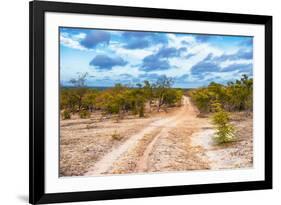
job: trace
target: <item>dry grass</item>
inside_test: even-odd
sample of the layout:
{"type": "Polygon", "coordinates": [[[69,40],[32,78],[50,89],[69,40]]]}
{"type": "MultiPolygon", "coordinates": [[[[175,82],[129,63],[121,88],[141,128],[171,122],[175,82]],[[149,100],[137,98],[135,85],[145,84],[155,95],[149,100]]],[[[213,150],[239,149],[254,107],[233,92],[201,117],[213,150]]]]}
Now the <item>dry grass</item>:
{"type": "Polygon", "coordinates": [[[115,131],[114,132],[111,136],[113,140],[118,140],[119,141],[123,138],[120,134],[115,131]]]}
{"type": "Polygon", "coordinates": [[[135,147],[133,147],[120,159],[112,166],[115,167],[106,174],[119,174],[136,173],[136,171],[137,165],[145,150],[145,149],[151,141],[158,131],[155,131],[151,133],[146,135],[137,143],[135,147]]]}
{"type": "Polygon", "coordinates": [[[187,126],[183,123],[181,127],[178,127],[170,131],[166,136],[159,139],[150,158],[150,170],[153,172],[158,172],[177,171],[200,170],[209,169],[208,162],[199,157],[198,154],[203,151],[201,147],[197,146],[196,147],[192,146],[191,141],[191,137],[193,132],[198,131],[187,126]]]}
{"type": "Polygon", "coordinates": [[[214,144],[206,152],[212,157],[213,163],[212,169],[225,169],[244,168],[248,168],[253,166],[253,121],[252,116],[247,113],[243,112],[236,112],[231,114],[230,119],[230,123],[234,126],[235,130],[235,138],[233,142],[218,145],[214,144]]]}
{"type": "Polygon", "coordinates": [[[233,143],[233,148],[237,149],[231,154],[235,157],[242,159],[240,163],[236,165],[239,167],[252,167],[253,165],[253,118],[251,113],[249,116],[249,113],[240,112],[238,113],[233,113],[231,117],[231,121],[235,127],[236,129],[236,142],[233,143]]]}
{"type": "MultiPolygon", "coordinates": [[[[138,118],[137,116],[127,115],[123,119],[116,122],[116,116],[105,116],[100,113],[96,112],[88,119],[80,119],[78,115],[71,116],[71,119],[61,120],[60,125],[60,176],[81,176],[90,169],[100,158],[125,141],[129,137],[137,132],[154,120],[162,117],[168,115],[163,112],[157,113],[153,112],[147,114],[148,118],[138,118]]],[[[168,113],[173,113],[174,109],[170,109],[168,113]]]]}
{"type": "MultiPolygon", "coordinates": [[[[89,119],[80,119],[79,116],[74,116],[70,119],[61,121],[60,140],[60,176],[81,176],[91,168],[97,161],[127,140],[131,136],[141,130],[153,121],[173,114],[177,108],[169,110],[166,114],[163,110],[159,113],[152,112],[146,114],[147,118],[139,118],[136,116],[128,115],[116,122],[116,116],[105,116],[100,113],[93,113],[89,119]]],[[[193,146],[191,142],[191,137],[194,132],[210,128],[208,123],[203,123],[208,121],[208,117],[204,116],[204,118],[198,118],[181,122],[179,126],[173,128],[166,134],[162,136],[157,140],[149,157],[148,162],[149,168],[148,172],[152,172],[197,170],[210,169],[210,163],[204,155],[206,150],[199,146],[193,146]]],[[[221,146],[214,146],[212,151],[218,151],[217,153],[223,153],[225,159],[230,160],[231,164],[225,168],[251,167],[253,162],[252,117],[241,112],[242,113],[232,113],[231,118],[231,122],[236,128],[237,141],[221,146]]],[[[155,129],[152,133],[145,135],[142,139],[114,164],[114,168],[107,173],[114,174],[135,173],[138,162],[141,158],[146,148],[155,137],[160,130],[155,129]]]]}

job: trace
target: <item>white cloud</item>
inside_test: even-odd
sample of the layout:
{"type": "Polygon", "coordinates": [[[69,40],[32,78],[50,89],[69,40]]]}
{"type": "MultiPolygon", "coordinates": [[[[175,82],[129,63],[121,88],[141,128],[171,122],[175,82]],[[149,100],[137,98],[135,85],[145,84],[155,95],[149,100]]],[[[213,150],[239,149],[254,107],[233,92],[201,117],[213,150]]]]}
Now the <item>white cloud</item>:
{"type": "Polygon", "coordinates": [[[192,36],[177,36],[174,34],[167,34],[168,40],[168,46],[171,47],[179,48],[188,46],[193,45],[196,41],[196,39],[192,36]]]}
{"type": "Polygon", "coordinates": [[[137,67],[134,67],[130,65],[125,65],[127,66],[116,66],[114,67],[110,70],[98,70],[93,67],[90,67],[89,69],[89,73],[96,79],[100,79],[109,78],[112,80],[120,80],[120,75],[124,74],[128,74],[132,76],[137,78],[139,75],[144,74],[144,72],[139,70],[137,67]]]}
{"type": "MultiPolygon", "coordinates": [[[[164,75],[164,74],[171,77],[179,77],[183,75],[187,74],[191,75],[191,68],[198,63],[204,59],[210,54],[214,56],[219,56],[223,54],[224,53],[223,51],[208,44],[204,43],[198,44],[199,43],[194,43],[188,48],[186,53],[185,51],[181,57],[173,58],[168,59],[168,61],[172,67],[171,69],[167,70],[151,71],[151,73],[154,73],[160,75],[164,75]],[[187,58],[183,55],[187,55],[190,54],[194,54],[191,58],[187,58]]],[[[189,39],[192,41],[193,43],[193,39],[189,39]]],[[[183,47],[185,46],[180,46],[183,47]]]]}
{"type": "Polygon", "coordinates": [[[87,36],[86,35],[85,33],[80,33],[78,34],[72,35],[73,40],[74,40],[78,41],[83,39],[87,36]]]}
{"type": "Polygon", "coordinates": [[[227,60],[220,63],[219,66],[222,68],[224,68],[234,64],[243,64],[247,65],[248,64],[252,64],[252,60],[250,59],[251,60],[247,59],[240,59],[238,60],[227,60]]]}
{"type": "MultiPolygon", "coordinates": [[[[124,48],[124,42],[118,38],[114,38],[105,46],[97,47],[94,49],[89,49],[82,46],[79,42],[86,37],[86,33],[79,33],[74,35],[62,32],[60,38],[62,45],[67,47],[84,51],[93,51],[89,55],[93,54],[92,58],[99,54],[102,54],[110,56],[117,56],[128,62],[125,66],[116,66],[109,70],[104,70],[96,69],[92,66],[85,65],[84,67],[90,75],[95,76],[93,79],[101,80],[108,78],[113,81],[121,80],[119,75],[128,74],[135,78],[139,78],[139,75],[147,73],[141,69],[142,60],[147,56],[152,55],[157,53],[159,49],[166,46],[178,49],[182,48],[186,48],[186,50],[182,49],[179,57],[164,58],[171,64],[171,69],[161,70],[153,70],[148,73],[152,74],[165,75],[176,78],[187,74],[187,77],[183,80],[187,83],[190,82],[199,83],[204,81],[207,82],[213,79],[219,78],[225,80],[225,81],[232,80],[238,71],[224,72],[211,72],[206,74],[203,78],[192,74],[191,71],[192,67],[205,59],[210,54],[214,57],[218,56],[235,54],[239,49],[239,47],[233,46],[229,46],[226,48],[214,45],[207,42],[198,42],[194,36],[190,35],[183,35],[167,34],[168,44],[156,44],[144,49],[128,49],[124,48]]],[[[241,59],[239,60],[228,60],[221,62],[215,62],[222,69],[234,64],[251,64],[252,60],[241,59]]],[[[113,35],[118,36],[122,35],[122,31],[108,31],[113,35]]],[[[73,69],[76,70],[76,69],[73,65],[73,69]]],[[[70,72],[69,70],[64,72],[70,72]]]]}
{"type": "Polygon", "coordinates": [[[113,51],[119,56],[123,58],[133,60],[131,61],[136,61],[140,62],[144,57],[150,55],[154,53],[154,50],[157,48],[152,47],[148,49],[137,49],[131,50],[133,49],[128,49],[124,48],[120,42],[110,42],[109,49],[113,51]]]}
{"type": "Polygon", "coordinates": [[[65,46],[71,48],[81,50],[88,50],[88,49],[80,45],[79,40],[80,40],[84,37],[85,37],[82,33],[72,36],[71,36],[67,33],[61,33],[60,38],[60,43],[65,46]]]}
{"type": "Polygon", "coordinates": [[[219,79],[223,80],[224,82],[231,81],[233,80],[234,76],[239,77],[240,77],[239,75],[239,71],[234,70],[236,71],[224,72],[215,72],[207,73],[209,74],[205,75],[203,79],[202,78],[199,80],[204,81],[206,81],[207,82],[212,80],[216,78],[219,79]]]}

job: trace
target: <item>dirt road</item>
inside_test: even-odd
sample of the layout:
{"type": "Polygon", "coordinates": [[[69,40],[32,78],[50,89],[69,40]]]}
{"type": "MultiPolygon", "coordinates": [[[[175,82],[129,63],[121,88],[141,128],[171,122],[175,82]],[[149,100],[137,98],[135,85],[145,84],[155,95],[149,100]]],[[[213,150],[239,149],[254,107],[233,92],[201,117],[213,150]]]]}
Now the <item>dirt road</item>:
{"type": "Polygon", "coordinates": [[[168,112],[157,112],[147,113],[147,118],[140,118],[136,116],[130,115],[119,121],[112,117],[108,118],[98,113],[93,113],[89,119],[80,119],[79,116],[75,116],[71,119],[61,121],[60,138],[60,176],[93,176],[107,174],[124,174],[133,173],[156,172],[186,171],[190,170],[248,168],[253,166],[253,121],[251,116],[245,116],[244,112],[231,113],[231,122],[236,129],[237,141],[223,145],[216,145],[213,140],[214,129],[210,121],[210,117],[198,117],[199,112],[195,106],[191,103],[189,98],[184,96],[182,100],[182,106],[168,109],[168,112]]]}
{"type": "Polygon", "coordinates": [[[137,133],[128,138],[125,142],[104,156],[91,167],[85,175],[90,176],[104,174],[121,173],[142,172],[173,170],[199,169],[209,169],[206,160],[201,162],[196,153],[201,151],[199,146],[191,147],[191,139],[194,134],[204,131],[204,129],[211,129],[211,126],[207,119],[197,117],[198,112],[195,106],[193,106],[188,97],[184,96],[182,101],[182,105],[179,110],[173,113],[173,115],[154,121],[137,133]],[[179,161],[183,162],[185,163],[179,163],[179,161]]]}

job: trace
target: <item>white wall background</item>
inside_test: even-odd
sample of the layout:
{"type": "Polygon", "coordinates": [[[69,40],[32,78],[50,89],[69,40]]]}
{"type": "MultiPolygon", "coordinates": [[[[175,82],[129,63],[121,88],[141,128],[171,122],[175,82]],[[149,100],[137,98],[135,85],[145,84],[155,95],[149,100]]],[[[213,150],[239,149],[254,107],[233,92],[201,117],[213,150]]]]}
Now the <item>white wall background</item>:
{"type": "MultiPolygon", "coordinates": [[[[29,43],[28,32],[28,0],[18,0],[10,1],[6,0],[0,2],[0,21],[1,25],[0,38],[0,126],[0,204],[27,204],[28,196],[28,89],[28,47],[29,43]]],[[[274,190],[210,194],[137,199],[133,199],[79,203],[82,204],[110,205],[153,204],[182,204],[235,205],[244,203],[255,204],[276,204],[281,201],[280,160],[281,153],[280,142],[280,122],[281,108],[276,106],[281,104],[280,91],[279,91],[281,84],[278,78],[281,77],[281,64],[280,60],[281,48],[281,6],[277,0],[210,0],[113,0],[71,0],[74,2],[81,2],[101,4],[164,8],[209,11],[243,13],[273,15],[273,40],[274,54],[273,67],[274,74],[273,78],[274,96],[274,190]]]]}

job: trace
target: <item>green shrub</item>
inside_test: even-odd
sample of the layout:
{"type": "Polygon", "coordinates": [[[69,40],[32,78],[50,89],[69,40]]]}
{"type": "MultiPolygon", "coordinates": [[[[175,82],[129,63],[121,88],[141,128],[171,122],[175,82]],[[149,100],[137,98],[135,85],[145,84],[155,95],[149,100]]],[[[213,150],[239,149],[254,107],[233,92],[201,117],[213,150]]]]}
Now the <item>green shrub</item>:
{"type": "Polygon", "coordinates": [[[90,112],[86,110],[83,110],[79,112],[79,114],[80,118],[85,119],[90,117],[90,112]]]}
{"type": "Polygon", "coordinates": [[[67,119],[71,119],[71,114],[69,110],[64,110],[62,113],[62,117],[64,120],[67,119]]]}
{"type": "Polygon", "coordinates": [[[230,82],[226,85],[224,85],[212,82],[206,87],[199,88],[193,89],[189,92],[189,94],[193,102],[198,108],[202,112],[212,112],[211,105],[214,101],[221,103],[222,107],[228,111],[247,111],[251,112],[253,108],[253,79],[248,77],[247,75],[243,75],[240,80],[236,80],[235,82],[230,82]]]}
{"type": "Polygon", "coordinates": [[[183,94],[183,90],[174,88],[172,86],[174,82],[172,78],[167,78],[165,75],[158,78],[156,83],[151,83],[148,81],[134,85],[123,85],[119,83],[110,88],[104,89],[99,89],[91,88],[86,86],[86,78],[88,74],[84,73],[85,74],[80,74],[75,78],[69,81],[74,87],[61,87],[60,98],[60,109],[69,111],[72,113],[78,113],[82,119],[90,116],[87,111],[91,112],[96,111],[112,115],[118,114],[120,116],[131,113],[140,117],[144,117],[146,112],[145,105],[149,104],[150,108],[149,109],[151,112],[151,108],[154,104],[158,111],[162,108],[170,107],[180,105],[183,94]]]}
{"type": "Polygon", "coordinates": [[[115,131],[113,131],[115,132],[111,135],[112,139],[117,140],[118,140],[118,141],[122,139],[122,136],[115,131]]]}
{"type": "Polygon", "coordinates": [[[212,105],[215,112],[212,117],[212,121],[216,127],[216,132],[214,138],[215,141],[219,144],[225,143],[233,141],[235,137],[234,134],[234,128],[229,122],[229,113],[225,111],[222,107],[220,103],[214,103],[212,105]]]}

